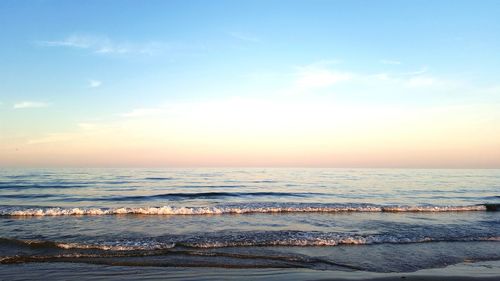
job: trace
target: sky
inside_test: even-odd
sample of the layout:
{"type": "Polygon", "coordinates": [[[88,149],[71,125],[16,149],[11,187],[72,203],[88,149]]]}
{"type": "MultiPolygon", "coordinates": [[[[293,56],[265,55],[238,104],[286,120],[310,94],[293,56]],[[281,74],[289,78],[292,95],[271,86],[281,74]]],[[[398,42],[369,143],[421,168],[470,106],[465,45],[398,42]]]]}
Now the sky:
{"type": "Polygon", "coordinates": [[[136,167],[235,166],[429,168],[500,168],[500,1],[355,1],[287,0],[217,1],[153,1],[99,0],[77,1],[24,1],[0,0],[0,167],[136,167]]]}

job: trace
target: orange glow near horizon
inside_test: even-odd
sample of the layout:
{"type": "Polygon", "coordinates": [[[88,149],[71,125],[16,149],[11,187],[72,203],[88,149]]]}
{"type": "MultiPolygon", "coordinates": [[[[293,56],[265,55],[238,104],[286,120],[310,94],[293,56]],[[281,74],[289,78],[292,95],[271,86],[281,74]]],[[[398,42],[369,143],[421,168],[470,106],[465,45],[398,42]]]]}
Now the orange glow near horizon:
{"type": "Polygon", "coordinates": [[[438,167],[462,168],[500,167],[500,131],[491,131],[492,124],[477,114],[476,109],[460,108],[445,108],[413,110],[387,108],[373,108],[341,106],[328,104],[278,103],[250,100],[230,100],[217,103],[180,105],[175,108],[160,108],[154,114],[122,119],[112,122],[97,124],[83,124],[73,132],[47,135],[36,139],[19,139],[2,149],[0,164],[4,166],[139,166],[300,166],[323,167],[438,167]]]}

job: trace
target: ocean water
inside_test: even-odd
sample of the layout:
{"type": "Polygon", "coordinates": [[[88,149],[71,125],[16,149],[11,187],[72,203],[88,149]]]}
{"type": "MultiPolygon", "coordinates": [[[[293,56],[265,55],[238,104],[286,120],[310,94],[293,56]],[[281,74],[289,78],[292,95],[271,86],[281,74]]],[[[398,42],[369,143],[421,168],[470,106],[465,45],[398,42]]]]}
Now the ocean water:
{"type": "Polygon", "coordinates": [[[2,268],[31,263],[53,264],[70,263],[133,267],[202,268],[209,270],[222,267],[227,270],[254,269],[264,273],[274,269],[304,269],[321,272],[409,272],[467,262],[500,261],[500,212],[496,211],[500,204],[500,170],[350,169],[201,169],[0,169],[0,263],[2,268]]]}

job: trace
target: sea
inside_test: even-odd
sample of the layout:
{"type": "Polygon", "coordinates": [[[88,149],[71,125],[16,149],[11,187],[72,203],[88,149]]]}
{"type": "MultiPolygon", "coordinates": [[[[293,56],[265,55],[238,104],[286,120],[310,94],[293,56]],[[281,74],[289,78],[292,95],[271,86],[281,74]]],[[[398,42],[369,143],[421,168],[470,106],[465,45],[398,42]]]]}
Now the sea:
{"type": "MultiPolygon", "coordinates": [[[[0,280],[28,278],[32,268],[49,270],[43,274],[59,274],[69,268],[68,274],[87,276],[96,270],[110,277],[127,271],[126,277],[139,276],[197,280],[244,279],[283,280],[328,278],[348,273],[371,276],[381,273],[408,273],[463,264],[477,264],[500,261],[500,169],[363,169],[283,168],[102,168],[7,169],[0,169],[0,280]]],[[[500,277],[500,267],[494,267],[492,272],[500,277]]]]}

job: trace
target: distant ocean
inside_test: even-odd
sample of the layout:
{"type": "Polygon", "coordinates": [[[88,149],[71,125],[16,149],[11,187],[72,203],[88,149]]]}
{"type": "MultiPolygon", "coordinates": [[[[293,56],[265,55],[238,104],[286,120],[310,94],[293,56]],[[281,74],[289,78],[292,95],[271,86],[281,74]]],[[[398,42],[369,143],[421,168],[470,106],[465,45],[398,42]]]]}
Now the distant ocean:
{"type": "Polygon", "coordinates": [[[49,266],[72,265],[92,265],[149,270],[161,268],[196,268],[200,278],[210,271],[214,280],[231,271],[260,269],[260,277],[272,277],[274,269],[316,272],[364,272],[368,273],[409,272],[458,264],[500,260],[500,196],[500,170],[354,169],[199,169],[0,169],[0,272],[16,266],[39,265],[49,266]],[[214,273],[216,269],[224,269],[220,276],[214,273]]]}

